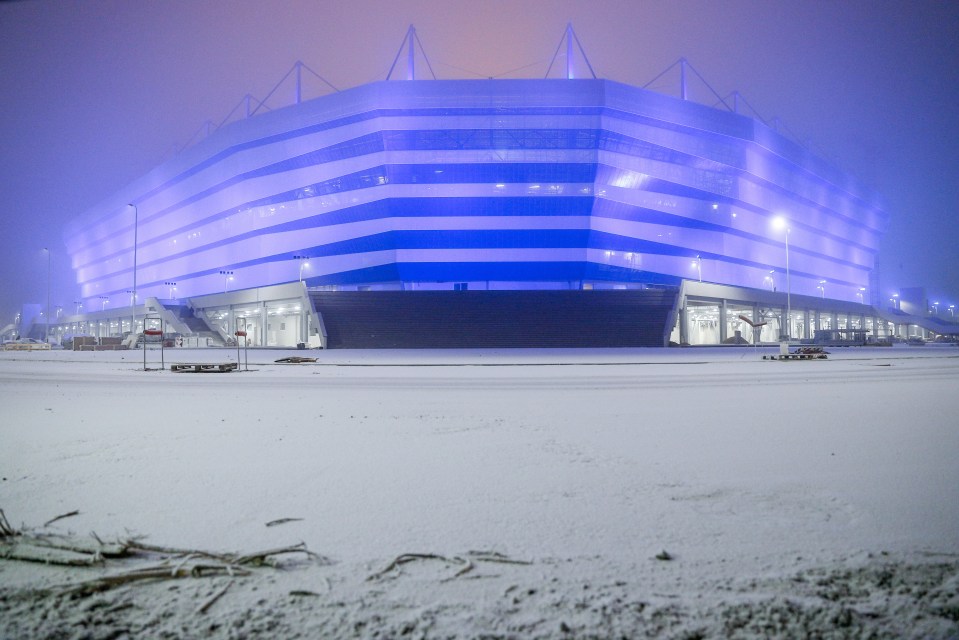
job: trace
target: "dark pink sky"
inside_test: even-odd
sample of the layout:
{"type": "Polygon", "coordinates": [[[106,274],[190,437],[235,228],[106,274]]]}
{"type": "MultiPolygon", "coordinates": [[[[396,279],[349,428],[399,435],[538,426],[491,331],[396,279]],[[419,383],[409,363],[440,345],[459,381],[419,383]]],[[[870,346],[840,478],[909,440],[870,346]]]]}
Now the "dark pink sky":
{"type": "MultiPolygon", "coordinates": [[[[263,98],[299,59],[341,89],[385,78],[409,24],[413,23],[438,78],[496,77],[522,67],[506,77],[542,77],[567,23],[571,21],[598,76],[642,86],[683,56],[723,95],[737,89],[766,120],[779,116],[791,132],[883,194],[892,221],[879,258],[882,290],[925,285],[930,298],[959,304],[959,153],[959,2],[696,0],[646,2],[641,0],[541,1],[426,0],[280,1],[222,0],[35,0],[0,3],[0,135],[4,145],[0,160],[0,327],[10,322],[22,302],[46,303],[46,246],[53,248],[52,304],[71,309],[77,294],[61,236],[63,223],[145,173],[191,139],[208,119],[219,123],[247,92],[263,98]]],[[[676,94],[676,73],[650,88],[676,94]]],[[[702,85],[691,85],[692,98],[710,104],[714,101],[702,85]]],[[[307,98],[318,94],[319,82],[307,85],[307,98]]]]}

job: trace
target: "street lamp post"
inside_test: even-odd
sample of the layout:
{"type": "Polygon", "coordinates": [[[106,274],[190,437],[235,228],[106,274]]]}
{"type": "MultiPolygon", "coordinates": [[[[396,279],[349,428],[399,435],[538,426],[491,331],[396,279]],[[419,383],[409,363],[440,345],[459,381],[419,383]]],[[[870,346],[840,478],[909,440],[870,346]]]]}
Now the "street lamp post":
{"type": "Polygon", "coordinates": [[[133,285],[131,295],[131,333],[136,333],[135,322],[135,307],[137,295],[137,259],[138,237],[138,209],[136,205],[131,203],[126,206],[132,207],[134,211],[134,229],[133,252],[133,285]]]}
{"type": "Polygon", "coordinates": [[[170,288],[169,291],[169,297],[171,300],[174,299],[174,292],[176,291],[176,287],[177,283],[172,281],[168,281],[164,283],[164,284],[170,288]]]}
{"type": "Polygon", "coordinates": [[[233,279],[233,270],[220,270],[219,272],[224,278],[224,293],[228,293],[228,285],[229,281],[233,279]]]}
{"type": "Polygon", "coordinates": [[[82,309],[83,305],[82,301],[77,300],[79,301],[73,301],[76,306],[75,314],[78,315],[80,314],[80,310],[82,309]]]}
{"type": "Polygon", "coordinates": [[[702,262],[701,255],[697,255],[695,260],[691,265],[696,267],[698,272],[698,280],[701,284],[702,280],[702,262]]]}
{"type": "Polygon", "coordinates": [[[818,289],[820,290],[821,294],[821,298],[824,299],[824,292],[825,288],[826,280],[821,280],[819,283],[818,289]]]}
{"type": "Polygon", "coordinates": [[[109,300],[109,298],[105,296],[98,296],[101,301],[101,310],[102,312],[105,308],[105,307],[109,300]]]}
{"type": "Polygon", "coordinates": [[[308,256],[304,255],[294,255],[293,258],[300,261],[299,268],[299,281],[303,282],[303,268],[309,268],[308,256]]]}
{"type": "Polygon", "coordinates": [[[48,247],[43,249],[47,254],[48,259],[47,278],[47,295],[46,308],[45,327],[44,342],[48,342],[49,332],[50,302],[51,269],[51,253],[48,247]]]}
{"type": "Polygon", "coordinates": [[[791,313],[791,289],[789,259],[789,238],[790,228],[787,219],[781,215],[773,219],[773,224],[775,228],[784,230],[785,246],[785,261],[787,294],[787,309],[785,334],[784,339],[789,340],[790,335],[791,313]]]}
{"type": "Polygon", "coordinates": [[[954,312],[955,306],[956,305],[952,304],[948,306],[948,309],[950,313],[950,316],[954,318],[954,312]]]}

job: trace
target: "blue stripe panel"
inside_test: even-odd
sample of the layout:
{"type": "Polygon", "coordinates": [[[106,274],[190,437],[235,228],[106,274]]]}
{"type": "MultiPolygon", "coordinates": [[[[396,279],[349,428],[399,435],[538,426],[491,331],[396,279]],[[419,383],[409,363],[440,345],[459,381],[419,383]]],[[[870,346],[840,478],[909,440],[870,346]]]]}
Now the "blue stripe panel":
{"type": "MultiPolygon", "coordinates": [[[[578,149],[600,149],[682,166],[696,167],[705,186],[715,186],[714,193],[727,196],[733,183],[730,176],[736,172],[715,162],[613,132],[593,129],[532,129],[454,130],[434,130],[388,131],[368,134],[235,175],[229,179],[195,193],[189,197],[146,218],[144,222],[248,180],[379,152],[386,149],[405,150],[578,149]]],[[[439,172],[436,165],[412,166],[407,170],[398,165],[390,169],[389,181],[404,183],[507,182],[593,182],[598,176],[563,178],[552,172],[532,173],[527,176],[507,173],[501,176],[468,172],[457,167],[484,167],[485,163],[476,165],[446,164],[439,172]]],[[[382,166],[368,171],[348,175],[275,196],[290,199],[312,195],[322,195],[379,185],[385,176],[382,166]]],[[[600,183],[613,184],[612,168],[597,178],[600,183]]],[[[682,195],[670,189],[669,182],[653,190],[682,195]]]]}
{"type": "Polygon", "coordinates": [[[437,262],[435,263],[398,263],[399,279],[406,282],[425,282],[436,281],[445,282],[468,281],[572,281],[583,279],[585,271],[585,262],[499,262],[495,263],[473,262],[457,262],[453,263],[437,262]]]}
{"type": "Polygon", "coordinates": [[[423,217],[495,217],[527,216],[531,217],[552,216],[588,216],[595,200],[587,196],[557,196],[548,198],[516,197],[466,198],[397,198],[374,201],[273,226],[263,230],[234,236],[229,241],[266,234],[345,224],[386,218],[423,217]]]}
{"type": "Polygon", "coordinates": [[[698,229],[719,232],[733,232],[725,226],[667,213],[655,210],[606,199],[597,199],[593,207],[592,215],[596,217],[648,223],[688,229],[698,229]]]}

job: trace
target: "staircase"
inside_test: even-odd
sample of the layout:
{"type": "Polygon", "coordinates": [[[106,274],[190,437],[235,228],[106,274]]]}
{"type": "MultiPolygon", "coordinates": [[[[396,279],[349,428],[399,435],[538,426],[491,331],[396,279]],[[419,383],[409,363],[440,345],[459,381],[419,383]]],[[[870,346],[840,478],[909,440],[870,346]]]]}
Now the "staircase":
{"type": "Polygon", "coordinates": [[[180,322],[188,328],[192,335],[200,337],[210,338],[213,343],[223,345],[223,340],[219,333],[212,329],[205,320],[196,316],[193,308],[187,305],[171,305],[166,307],[170,311],[175,315],[180,322]]]}
{"type": "Polygon", "coordinates": [[[652,290],[475,291],[423,291],[311,292],[310,297],[316,311],[321,314],[327,335],[327,348],[477,348],[660,347],[665,346],[669,322],[679,293],[674,289],[652,290]]]}

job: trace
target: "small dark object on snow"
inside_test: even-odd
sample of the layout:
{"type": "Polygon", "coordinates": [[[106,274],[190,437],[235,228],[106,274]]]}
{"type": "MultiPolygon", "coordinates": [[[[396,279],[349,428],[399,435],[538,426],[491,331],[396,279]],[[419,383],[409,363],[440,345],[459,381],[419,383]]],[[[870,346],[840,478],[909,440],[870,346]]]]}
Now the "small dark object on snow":
{"type": "Polygon", "coordinates": [[[292,518],[286,517],[288,518],[283,518],[271,521],[265,524],[266,527],[271,527],[290,522],[298,521],[302,521],[304,518],[292,518]]]}
{"type": "Polygon", "coordinates": [[[673,556],[669,553],[664,550],[657,554],[656,553],[655,559],[663,561],[668,561],[673,560],[673,556]]]}
{"type": "Polygon", "coordinates": [[[44,528],[55,522],[62,519],[78,515],[81,513],[77,510],[75,510],[70,512],[59,515],[48,521],[43,524],[44,528]]]}
{"type": "Polygon", "coordinates": [[[295,364],[300,363],[311,363],[316,362],[316,358],[293,356],[291,357],[287,357],[281,358],[275,361],[275,363],[291,363],[295,364]]]}

